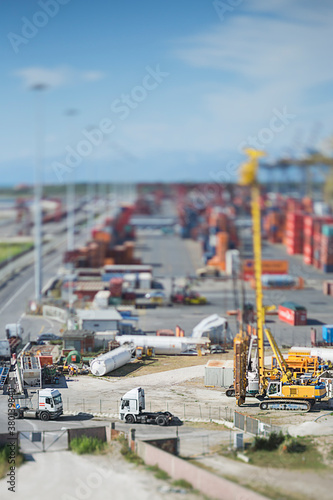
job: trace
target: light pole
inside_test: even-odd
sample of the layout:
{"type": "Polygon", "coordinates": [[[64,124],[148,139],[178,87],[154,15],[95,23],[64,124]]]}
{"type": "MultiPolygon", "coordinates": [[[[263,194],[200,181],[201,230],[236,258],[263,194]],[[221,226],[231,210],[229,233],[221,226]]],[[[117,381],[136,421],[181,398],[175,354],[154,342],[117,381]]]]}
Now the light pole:
{"type": "MultiPolygon", "coordinates": [[[[72,180],[69,174],[68,181],[66,187],[66,195],[67,217],[67,250],[70,251],[74,250],[75,244],[75,238],[74,234],[75,226],[75,175],[73,170],[72,180]]],[[[65,116],[69,117],[76,116],[79,112],[75,109],[69,109],[65,111],[65,116]]]]}
{"type": "Polygon", "coordinates": [[[41,302],[42,278],[42,210],[41,206],[42,190],[42,174],[44,154],[44,119],[42,101],[40,96],[42,91],[46,89],[47,85],[39,83],[32,86],[31,90],[37,91],[36,98],[36,118],[35,122],[36,130],[35,136],[36,146],[35,172],[34,197],[34,223],[35,229],[34,233],[35,257],[35,299],[38,306],[41,302]]]}

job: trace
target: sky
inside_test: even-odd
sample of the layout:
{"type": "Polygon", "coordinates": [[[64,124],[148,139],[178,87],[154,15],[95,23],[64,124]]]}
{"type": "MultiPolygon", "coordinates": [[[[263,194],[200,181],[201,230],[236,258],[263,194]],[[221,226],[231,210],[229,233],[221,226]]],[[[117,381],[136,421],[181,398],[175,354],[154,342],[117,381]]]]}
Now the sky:
{"type": "Polygon", "coordinates": [[[244,160],[243,148],[250,146],[267,151],[267,162],[286,155],[298,157],[306,153],[306,149],[321,146],[333,135],[333,106],[331,50],[333,43],[333,7],[331,1],[291,0],[141,0],[14,0],[0,2],[1,144],[0,165],[3,185],[33,182],[38,171],[46,183],[64,183],[71,179],[78,181],[112,182],[199,181],[224,182],[236,180],[238,165],[244,160]]]}

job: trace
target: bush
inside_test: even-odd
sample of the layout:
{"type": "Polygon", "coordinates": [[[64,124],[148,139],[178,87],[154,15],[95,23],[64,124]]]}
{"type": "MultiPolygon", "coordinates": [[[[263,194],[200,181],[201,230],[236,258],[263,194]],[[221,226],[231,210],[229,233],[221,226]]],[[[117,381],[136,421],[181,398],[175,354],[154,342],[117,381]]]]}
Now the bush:
{"type": "Polygon", "coordinates": [[[70,449],[78,454],[89,454],[103,451],[106,443],[97,438],[90,437],[86,436],[83,436],[78,438],[74,438],[70,443],[70,449]]]}
{"type": "Polygon", "coordinates": [[[305,452],[307,448],[306,445],[296,438],[291,438],[285,445],[285,451],[289,453],[303,453],[305,452]]]}
{"type": "MultiPolygon", "coordinates": [[[[11,450],[8,445],[3,445],[5,446],[0,446],[0,479],[5,477],[7,472],[9,469],[10,465],[8,462],[11,450]]],[[[18,447],[16,447],[15,458],[15,466],[17,467],[21,465],[24,461],[24,457],[22,453],[20,452],[18,447]]]]}
{"type": "Polygon", "coordinates": [[[128,461],[137,465],[143,465],[144,461],[134,452],[129,448],[127,439],[124,435],[120,435],[117,440],[121,445],[120,453],[121,453],[124,458],[128,461]]]}
{"type": "Polygon", "coordinates": [[[251,447],[252,450],[255,451],[261,450],[272,451],[276,450],[284,441],[285,440],[285,436],[281,431],[278,433],[274,432],[270,433],[268,437],[256,436],[255,437],[251,447]]]}
{"type": "Polygon", "coordinates": [[[177,479],[179,480],[174,480],[172,483],[173,486],[182,488],[190,490],[194,489],[193,488],[192,484],[187,481],[184,479],[177,479]]]}

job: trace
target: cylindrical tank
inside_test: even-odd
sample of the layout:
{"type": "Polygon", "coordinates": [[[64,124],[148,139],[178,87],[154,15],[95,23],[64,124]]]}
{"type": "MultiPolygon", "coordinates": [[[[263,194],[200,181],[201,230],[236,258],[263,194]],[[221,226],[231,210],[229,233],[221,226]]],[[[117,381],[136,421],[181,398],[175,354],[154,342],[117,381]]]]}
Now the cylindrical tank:
{"type": "Polygon", "coordinates": [[[90,365],[91,373],[96,376],[102,376],[128,363],[131,359],[131,353],[129,349],[123,347],[119,347],[92,360],[90,365]]]}
{"type": "Polygon", "coordinates": [[[121,336],[117,336],[116,339],[121,345],[128,344],[132,344],[136,347],[153,347],[155,351],[155,354],[172,355],[178,355],[187,350],[190,345],[195,347],[197,343],[194,339],[188,339],[181,337],[164,337],[149,335],[151,336],[145,335],[136,336],[130,335],[123,335],[121,336]]]}

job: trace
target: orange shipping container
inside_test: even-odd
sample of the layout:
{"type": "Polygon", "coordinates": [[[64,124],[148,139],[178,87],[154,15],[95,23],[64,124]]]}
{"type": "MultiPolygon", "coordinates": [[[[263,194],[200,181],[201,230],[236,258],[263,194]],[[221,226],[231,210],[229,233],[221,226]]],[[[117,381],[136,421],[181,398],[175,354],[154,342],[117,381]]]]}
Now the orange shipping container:
{"type": "Polygon", "coordinates": [[[228,249],[228,233],[224,232],[220,232],[216,234],[216,255],[219,259],[224,261],[225,259],[225,254],[228,249]]]}
{"type": "MultiPolygon", "coordinates": [[[[262,274],[288,274],[288,260],[262,260],[262,274]]],[[[244,279],[251,279],[254,275],[254,261],[250,259],[244,261],[243,266],[243,273],[244,279]]]]}

